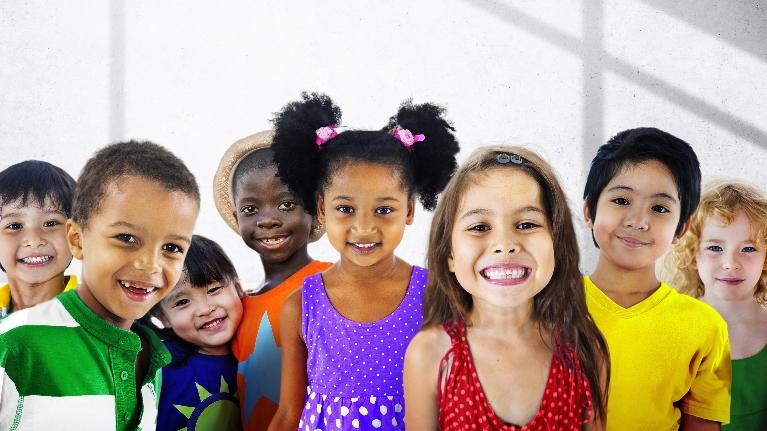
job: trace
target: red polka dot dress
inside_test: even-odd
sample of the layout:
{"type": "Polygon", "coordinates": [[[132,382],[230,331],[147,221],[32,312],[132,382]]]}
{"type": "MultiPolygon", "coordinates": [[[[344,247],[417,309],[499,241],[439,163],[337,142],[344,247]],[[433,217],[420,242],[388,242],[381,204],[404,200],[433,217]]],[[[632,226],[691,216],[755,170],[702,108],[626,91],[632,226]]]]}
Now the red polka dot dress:
{"type": "Polygon", "coordinates": [[[556,346],[542,400],[538,412],[530,422],[522,426],[517,426],[503,422],[495,413],[482,388],[472,359],[466,337],[466,329],[462,322],[451,322],[443,326],[451,338],[452,346],[443,358],[440,367],[440,383],[445,372],[449,373],[444,381],[444,389],[439,384],[439,429],[453,431],[473,430],[490,431],[543,431],[580,430],[591,415],[592,401],[588,381],[573,350],[560,344],[556,346]]]}

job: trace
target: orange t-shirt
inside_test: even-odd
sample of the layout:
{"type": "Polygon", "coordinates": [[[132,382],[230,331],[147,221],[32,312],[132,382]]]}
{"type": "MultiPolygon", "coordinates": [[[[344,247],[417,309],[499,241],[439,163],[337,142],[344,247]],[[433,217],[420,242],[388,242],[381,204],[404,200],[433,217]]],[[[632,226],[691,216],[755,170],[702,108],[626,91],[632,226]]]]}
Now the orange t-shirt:
{"type": "Polygon", "coordinates": [[[281,309],[288,296],[302,286],[304,278],[327,269],[332,263],[312,261],[273,289],[263,294],[245,297],[243,301],[243,317],[232,344],[232,350],[238,362],[237,381],[244,431],[259,431],[267,429],[279,403],[281,371],[280,324],[281,309]]]}

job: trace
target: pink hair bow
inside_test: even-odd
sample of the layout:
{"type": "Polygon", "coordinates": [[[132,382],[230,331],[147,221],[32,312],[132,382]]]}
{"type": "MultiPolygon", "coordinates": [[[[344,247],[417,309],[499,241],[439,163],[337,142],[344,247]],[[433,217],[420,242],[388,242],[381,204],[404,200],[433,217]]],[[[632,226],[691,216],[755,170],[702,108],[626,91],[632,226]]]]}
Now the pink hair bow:
{"type": "Polygon", "coordinates": [[[336,127],[338,126],[332,125],[321,127],[315,131],[316,137],[315,143],[319,148],[328,141],[337,136],[336,127]]]}
{"type": "Polygon", "coordinates": [[[426,139],[424,134],[413,135],[411,131],[403,128],[398,125],[390,130],[390,134],[402,144],[406,149],[410,149],[416,142],[422,142],[426,139]]]}

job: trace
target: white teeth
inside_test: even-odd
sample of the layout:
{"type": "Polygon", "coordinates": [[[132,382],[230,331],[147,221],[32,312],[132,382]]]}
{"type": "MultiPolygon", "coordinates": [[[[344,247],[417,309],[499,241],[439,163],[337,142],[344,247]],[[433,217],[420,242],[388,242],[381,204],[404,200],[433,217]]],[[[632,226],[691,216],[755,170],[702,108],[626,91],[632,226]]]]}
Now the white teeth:
{"type": "Polygon", "coordinates": [[[36,264],[43,263],[49,261],[54,257],[51,256],[40,256],[36,257],[29,257],[21,259],[24,263],[31,264],[36,264]]]}
{"type": "Polygon", "coordinates": [[[143,287],[140,287],[135,285],[130,282],[126,281],[120,281],[120,282],[124,287],[133,289],[138,290],[143,290],[147,293],[150,293],[157,289],[156,287],[147,288],[143,287]]]}
{"type": "Polygon", "coordinates": [[[269,245],[273,245],[278,244],[284,241],[286,237],[281,237],[277,238],[264,238],[259,241],[263,242],[265,244],[269,245]]]}
{"type": "Polygon", "coordinates": [[[219,319],[215,319],[201,326],[202,329],[206,329],[217,325],[222,321],[223,321],[223,318],[217,318],[219,319]]]}
{"type": "Polygon", "coordinates": [[[527,272],[526,268],[515,268],[511,269],[495,268],[490,268],[483,271],[486,277],[492,280],[513,279],[518,279],[524,277],[527,272]]]}
{"type": "Polygon", "coordinates": [[[370,248],[374,247],[376,243],[354,243],[354,245],[360,248],[370,248]]]}

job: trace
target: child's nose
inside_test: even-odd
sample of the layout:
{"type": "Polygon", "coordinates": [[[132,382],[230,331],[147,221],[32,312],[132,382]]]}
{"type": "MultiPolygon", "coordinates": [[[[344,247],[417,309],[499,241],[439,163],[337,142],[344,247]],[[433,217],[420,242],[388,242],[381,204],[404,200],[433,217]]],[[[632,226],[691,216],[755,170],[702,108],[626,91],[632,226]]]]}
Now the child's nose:
{"type": "Polygon", "coordinates": [[[47,244],[47,240],[39,233],[34,230],[27,231],[22,243],[25,247],[35,247],[47,244]]]}
{"type": "Polygon", "coordinates": [[[645,213],[639,206],[635,206],[625,215],[624,222],[625,226],[639,230],[646,230],[650,227],[645,213]]]}
{"type": "Polygon", "coordinates": [[[375,231],[375,224],[372,216],[365,214],[359,214],[355,219],[354,223],[352,227],[355,232],[363,234],[367,233],[371,233],[375,231]]]}
{"type": "Polygon", "coordinates": [[[259,228],[266,229],[280,227],[282,224],[281,220],[273,215],[272,213],[267,212],[263,212],[260,217],[257,221],[257,225],[259,228]]]}
{"type": "Polygon", "coordinates": [[[723,268],[729,270],[739,270],[741,266],[736,256],[727,254],[725,257],[725,259],[723,263],[723,268]]]}
{"type": "Polygon", "coordinates": [[[515,237],[512,233],[508,232],[497,231],[496,238],[493,244],[493,253],[516,253],[520,248],[518,243],[515,237]]]}
{"type": "Polygon", "coordinates": [[[155,273],[160,272],[160,268],[159,261],[160,260],[159,253],[155,252],[152,250],[146,250],[139,253],[134,262],[134,267],[145,272],[150,273],[155,273]]]}

